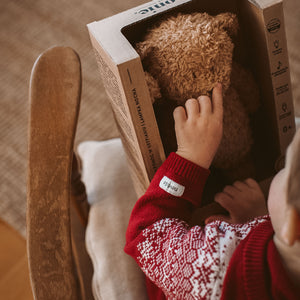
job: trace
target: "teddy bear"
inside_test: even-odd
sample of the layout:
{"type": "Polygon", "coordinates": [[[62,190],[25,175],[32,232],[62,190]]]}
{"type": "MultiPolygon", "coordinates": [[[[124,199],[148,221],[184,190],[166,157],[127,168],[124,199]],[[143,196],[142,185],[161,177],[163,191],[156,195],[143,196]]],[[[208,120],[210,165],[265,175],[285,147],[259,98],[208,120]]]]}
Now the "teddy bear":
{"type": "Polygon", "coordinates": [[[224,109],[223,124],[223,136],[212,165],[217,169],[223,170],[233,180],[245,178],[253,175],[253,167],[250,162],[251,150],[253,143],[253,136],[250,124],[250,117],[260,106],[259,90],[250,72],[233,59],[234,44],[233,40],[238,31],[238,20],[235,14],[227,12],[213,16],[206,13],[195,12],[190,14],[179,14],[164,19],[147,31],[142,41],[136,43],[135,48],[141,59],[146,79],[166,154],[172,151],[176,151],[177,147],[172,113],[176,106],[184,105],[185,101],[191,98],[197,98],[201,95],[211,95],[212,89],[219,81],[223,88],[223,105],[224,109]]]}

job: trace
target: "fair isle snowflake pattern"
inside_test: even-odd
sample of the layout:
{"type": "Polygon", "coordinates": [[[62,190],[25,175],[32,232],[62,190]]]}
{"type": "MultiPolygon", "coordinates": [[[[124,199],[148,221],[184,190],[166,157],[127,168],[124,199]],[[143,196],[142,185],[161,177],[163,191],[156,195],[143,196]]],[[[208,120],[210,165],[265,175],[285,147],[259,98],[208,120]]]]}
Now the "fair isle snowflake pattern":
{"type": "Polygon", "coordinates": [[[141,267],[145,274],[163,290],[168,299],[182,299],[186,300],[199,299],[219,299],[221,295],[222,286],[226,271],[228,265],[233,253],[240,242],[246,237],[250,230],[268,219],[268,216],[263,216],[243,225],[236,225],[218,221],[212,222],[204,227],[196,226],[191,228],[184,222],[177,219],[163,219],[155,223],[143,231],[144,240],[137,245],[140,254],[138,260],[141,267]]]}

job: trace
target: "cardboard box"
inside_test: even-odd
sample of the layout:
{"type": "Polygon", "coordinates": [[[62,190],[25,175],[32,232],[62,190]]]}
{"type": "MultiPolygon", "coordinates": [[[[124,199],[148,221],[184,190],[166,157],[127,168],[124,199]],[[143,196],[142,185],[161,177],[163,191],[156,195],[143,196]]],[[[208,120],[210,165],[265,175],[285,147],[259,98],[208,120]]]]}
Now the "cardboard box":
{"type": "Polygon", "coordinates": [[[256,179],[262,182],[266,182],[283,166],[285,151],[295,132],[294,110],[293,106],[283,14],[282,0],[252,0],[228,1],[206,0],[199,1],[187,0],[163,0],[149,2],[100,21],[87,24],[90,36],[103,82],[114,113],[127,154],[137,194],[143,195],[157,169],[165,159],[166,155],[160,135],[144,74],[143,67],[139,56],[133,46],[140,39],[149,27],[163,17],[180,12],[189,13],[197,11],[206,12],[212,15],[228,11],[236,13],[239,19],[240,31],[238,43],[235,47],[235,57],[252,70],[260,89],[262,104],[262,109],[251,119],[255,142],[254,156],[258,175],[256,179]]]}

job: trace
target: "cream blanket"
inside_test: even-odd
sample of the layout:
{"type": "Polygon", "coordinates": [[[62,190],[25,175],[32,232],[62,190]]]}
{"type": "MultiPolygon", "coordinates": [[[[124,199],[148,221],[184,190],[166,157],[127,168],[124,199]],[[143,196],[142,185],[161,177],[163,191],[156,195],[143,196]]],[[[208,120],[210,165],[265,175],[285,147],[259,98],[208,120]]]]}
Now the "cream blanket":
{"type": "Polygon", "coordinates": [[[79,154],[82,160],[83,171],[82,178],[87,190],[88,200],[91,206],[88,225],[86,233],[86,246],[94,267],[94,273],[92,286],[95,299],[110,300],[118,299],[127,300],[140,300],[147,299],[147,295],[144,283],[144,275],[134,260],[124,253],[123,249],[125,245],[125,234],[131,211],[137,199],[131,180],[124,151],[120,139],[113,139],[108,141],[96,142],[85,142],[81,144],[78,149],[79,154]]]}

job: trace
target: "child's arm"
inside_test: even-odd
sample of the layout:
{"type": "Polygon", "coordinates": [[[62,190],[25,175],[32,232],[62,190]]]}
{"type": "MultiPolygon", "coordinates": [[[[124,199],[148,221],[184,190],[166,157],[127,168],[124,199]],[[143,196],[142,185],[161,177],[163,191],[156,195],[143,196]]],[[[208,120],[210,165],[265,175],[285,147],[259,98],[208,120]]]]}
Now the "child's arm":
{"type": "Polygon", "coordinates": [[[213,90],[212,102],[208,96],[201,96],[197,99],[191,99],[186,102],[186,110],[182,107],[177,107],[174,112],[175,128],[178,146],[177,154],[172,153],[158,170],[153,179],[145,195],[139,199],[132,212],[126,236],[128,241],[125,248],[126,252],[135,238],[139,236],[142,231],[159,219],[170,217],[177,218],[186,221],[190,218],[193,205],[199,205],[204,185],[209,174],[208,168],[215,154],[221,139],[222,133],[222,120],[223,116],[222,93],[222,88],[219,83],[213,90]]]}
{"type": "Polygon", "coordinates": [[[186,110],[178,107],[174,112],[176,133],[178,141],[178,152],[170,155],[156,173],[145,195],[140,198],[133,209],[127,230],[125,252],[134,258],[149,278],[165,292],[171,298],[181,294],[183,299],[190,291],[190,287],[184,281],[185,276],[192,276],[193,268],[199,269],[201,276],[196,272],[195,284],[200,284],[199,290],[196,286],[197,293],[202,293],[203,297],[209,297],[215,284],[216,278],[222,278],[217,267],[219,258],[214,256],[221,254],[221,250],[217,250],[220,238],[225,234],[219,234],[215,228],[207,229],[196,227],[190,228],[185,221],[189,220],[193,211],[193,207],[200,204],[203,188],[209,173],[208,169],[219,144],[222,134],[222,93],[221,86],[217,86],[213,92],[212,102],[207,96],[187,101],[186,110]],[[206,257],[207,263],[201,265],[201,257],[206,257]],[[211,273],[212,269],[218,275],[214,278],[211,273]],[[210,243],[215,240],[215,244],[212,249],[210,243]],[[211,250],[216,248],[216,252],[211,250]]]}

